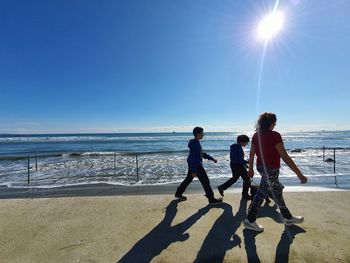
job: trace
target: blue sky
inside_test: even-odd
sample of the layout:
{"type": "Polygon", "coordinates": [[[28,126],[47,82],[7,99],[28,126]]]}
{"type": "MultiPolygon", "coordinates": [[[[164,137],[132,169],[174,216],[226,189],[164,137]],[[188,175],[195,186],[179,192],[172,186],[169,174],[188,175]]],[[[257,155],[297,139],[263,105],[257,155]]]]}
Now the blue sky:
{"type": "Polygon", "coordinates": [[[157,0],[121,1],[51,1],[1,0],[0,8],[0,133],[113,132],[191,131],[193,126],[201,125],[208,131],[250,131],[254,125],[259,112],[270,111],[277,113],[279,130],[327,130],[350,129],[349,82],[350,56],[350,0],[331,1],[281,0],[278,8],[285,13],[285,24],[280,34],[268,44],[261,74],[260,96],[258,92],[259,67],[263,48],[263,42],[256,39],[256,28],[260,19],[273,8],[275,1],[222,0],[218,1],[157,0]]]}

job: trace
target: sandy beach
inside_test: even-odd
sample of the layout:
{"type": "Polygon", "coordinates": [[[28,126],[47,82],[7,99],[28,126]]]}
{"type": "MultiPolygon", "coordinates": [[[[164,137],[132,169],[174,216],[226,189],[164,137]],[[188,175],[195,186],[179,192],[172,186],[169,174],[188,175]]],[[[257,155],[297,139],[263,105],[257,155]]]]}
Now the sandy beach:
{"type": "Polygon", "coordinates": [[[0,262],[175,262],[258,262],[330,262],[350,262],[350,252],[348,248],[350,237],[350,203],[346,201],[350,198],[350,191],[335,191],[333,192],[287,192],[284,197],[292,213],[305,216],[305,222],[297,226],[284,227],[277,209],[272,206],[262,206],[257,221],[265,227],[265,231],[259,234],[245,230],[242,225],[249,202],[241,201],[239,193],[229,193],[225,195],[224,203],[217,206],[208,206],[205,198],[200,193],[188,194],[188,200],[184,202],[175,202],[171,194],[157,195],[142,195],[48,198],[10,199],[0,200],[0,262]]]}

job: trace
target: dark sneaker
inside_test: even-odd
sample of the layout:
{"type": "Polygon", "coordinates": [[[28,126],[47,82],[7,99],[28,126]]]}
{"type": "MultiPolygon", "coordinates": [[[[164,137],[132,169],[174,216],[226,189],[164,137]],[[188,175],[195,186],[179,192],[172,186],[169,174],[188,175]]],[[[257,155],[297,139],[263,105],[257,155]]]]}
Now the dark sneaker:
{"type": "Polygon", "coordinates": [[[187,197],[179,194],[175,194],[175,198],[179,199],[181,201],[186,201],[187,199],[187,197]]]}
{"type": "Polygon", "coordinates": [[[242,194],[242,199],[248,200],[252,200],[252,196],[251,196],[248,194],[242,194]]]}
{"type": "Polygon", "coordinates": [[[212,198],[214,199],[209,200],[209,204],[211,205],[220,204],[223,202],[223,199],[221,198],[216,199],[218,198],[212,198]]]}
{"type": "Polygon", "coordinates": [[[248,219],[245,219],[243,222],[243,224],[246,229],[258,232],[260,232],[264,231],[264,227],[263,226],[256,223],[256,221],[251,223],[248,219]]]}
{"type": "Polygon", "coordinates": [[[223,196],[224,196],[224,189],[220,186],[217,187],[217,188],[219,192],[220,195],[223,196]]]}

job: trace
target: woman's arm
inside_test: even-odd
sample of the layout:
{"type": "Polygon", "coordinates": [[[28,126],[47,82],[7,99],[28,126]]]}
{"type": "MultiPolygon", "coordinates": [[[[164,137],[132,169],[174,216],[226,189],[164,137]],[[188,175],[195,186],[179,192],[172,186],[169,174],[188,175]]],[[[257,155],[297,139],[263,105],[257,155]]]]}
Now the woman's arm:
{"type": "Polygon", "coordinates": [[[303,184],[307,182],[307,179],[301,172],[294,162],[288,154],[285,149],[283,143],[279,143],[276,145],[275,146],[279,154],[282,159],[288,166],[298,177],[303,184]]]}

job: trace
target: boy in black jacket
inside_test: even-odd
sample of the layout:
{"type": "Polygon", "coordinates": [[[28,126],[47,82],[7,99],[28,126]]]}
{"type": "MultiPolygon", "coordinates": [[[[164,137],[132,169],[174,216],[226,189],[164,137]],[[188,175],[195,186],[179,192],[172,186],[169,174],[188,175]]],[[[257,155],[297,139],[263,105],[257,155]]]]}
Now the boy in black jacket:
{"type": "Polygon", "coordinates": [[[220,194],[224,197],[224,191],[237,181],[239,177],[242,177],[243,181],[242,199],[252,200],[248,192],[250,185],[250,179],[248,175],[246,166],[248,162],[244,158],[244,152],[242,147],[245,147],[249,142],[249,137],[245,135],[239,135],[237,138],[237,143],[230,145],[230,165],[232,173],[232,178],[231,178],[223,184],[217,187],[220,194]]]}
{"type": "Polygon", "coordinates": [[[182,195],[185,191],[188,186],[192,181],[194,177],[198,177],[198,178],[204,188],[206,195],[204,195],[208,198],[209,204],[217,204],[222,202],[222,199],[215,199],[213,191],[211,187],[209,179],[203,167],[202,160],[204,158],[212,161],[217,162],[213,157],[203,152],[200,141],[204,137],[204,133],[203,128],[199,127],[195,127],[193,130],[193,134],[195,138],[189,141],[188,146],[190,148],[190,152],[187,159],[188,167],[188,172],[187,176],[177,189],[176,194],[175,192],[175,197],[183,201],[188,199],[182,195]]]}

